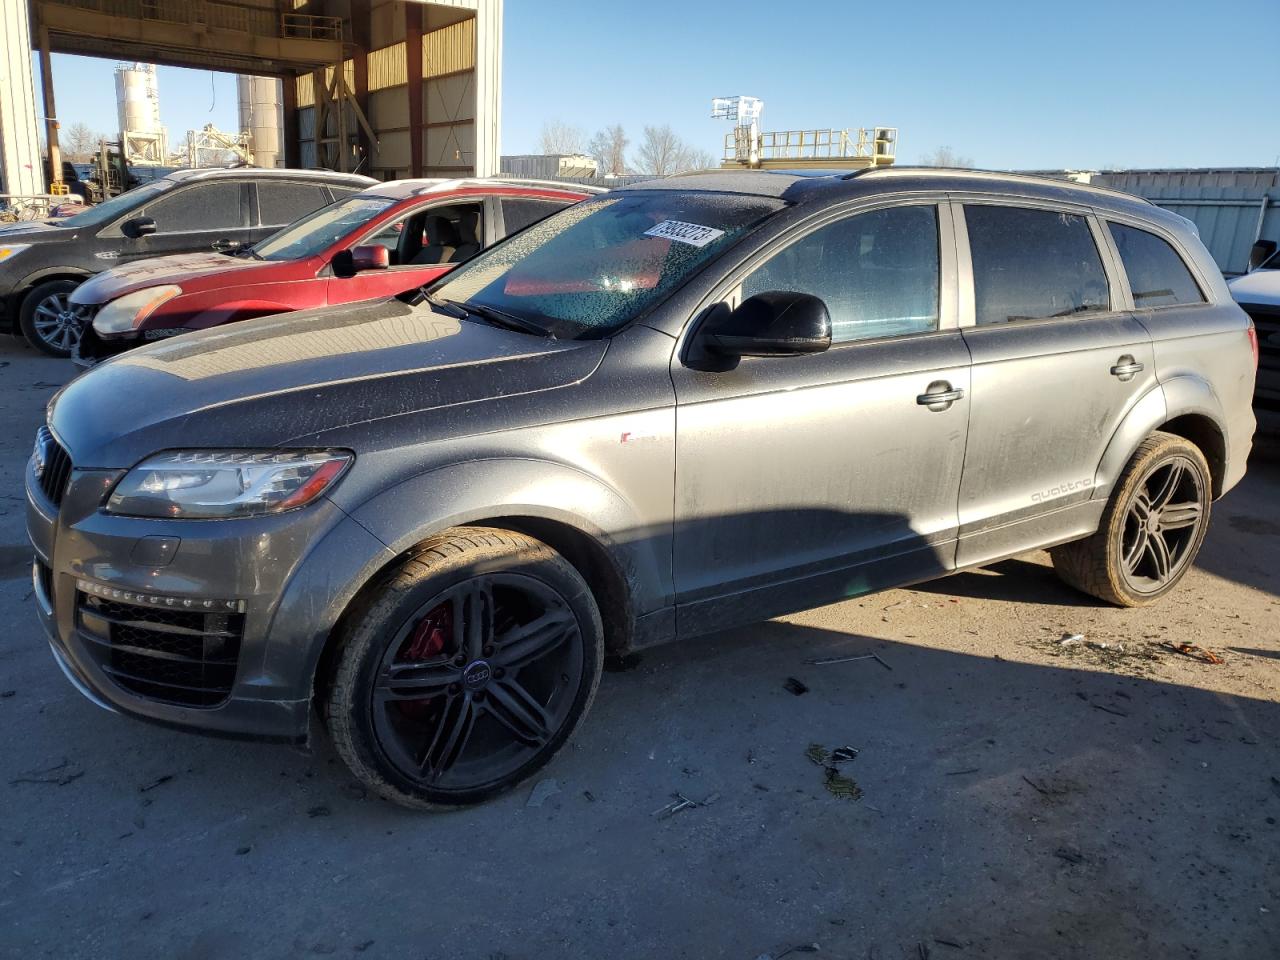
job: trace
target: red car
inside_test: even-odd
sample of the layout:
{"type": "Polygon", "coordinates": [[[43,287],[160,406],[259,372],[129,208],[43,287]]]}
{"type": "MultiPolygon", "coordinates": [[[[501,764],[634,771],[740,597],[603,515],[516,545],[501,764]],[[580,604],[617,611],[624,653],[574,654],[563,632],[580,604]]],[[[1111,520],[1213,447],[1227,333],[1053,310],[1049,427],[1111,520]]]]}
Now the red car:
{"type": "Polygon", "coordinates": [[[101,273],[77,287],[70,297],[88,326],[74,357],[82,367],[145,342],[254,317],[388,297],[428,283],[488,245],[596,192],[602,188],[518,180],[418,180],[385,182],[346,197],[290,225],[252,247],[229,253],[202,253],[167,256],[132,263],[101,273]]]}

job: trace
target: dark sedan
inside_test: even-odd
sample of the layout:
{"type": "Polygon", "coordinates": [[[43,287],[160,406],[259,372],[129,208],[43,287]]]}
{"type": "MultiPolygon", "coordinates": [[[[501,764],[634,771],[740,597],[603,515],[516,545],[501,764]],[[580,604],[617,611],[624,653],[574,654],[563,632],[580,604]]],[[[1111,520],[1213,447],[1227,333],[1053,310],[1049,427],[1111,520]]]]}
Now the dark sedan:
{"type": "Polygon", "coordinates": [[[52,356],[69,357],[83,326],[67,297],[84,279],[122,263],[161,255],[205,251],[231,251],[255,242],[315,210],[376,182],[358,175],[314,171],[241,168],[181,170],[155,180],[69,218],[0,228],[0,326],[19,331],[38,349],[52,356]]]}

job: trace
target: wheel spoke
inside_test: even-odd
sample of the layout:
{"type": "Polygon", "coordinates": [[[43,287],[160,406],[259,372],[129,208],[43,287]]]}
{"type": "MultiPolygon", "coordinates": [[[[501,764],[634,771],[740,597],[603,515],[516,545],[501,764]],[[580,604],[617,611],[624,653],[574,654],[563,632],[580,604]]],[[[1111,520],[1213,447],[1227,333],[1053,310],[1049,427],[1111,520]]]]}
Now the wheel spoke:
{"type": "Polygon", "coordinates": [[[1184,464],[1179,460],[1175,460],[1169,464],[1167,472],[1157,491],[1150,499],[1151,509],[1158,511],[1163,509],[1176,493],[1181,484],[1185,470],[1184,464]]]}
{"type": "Polygon", "coordinates": [[[476,710],[470,695],[462,695],[449,700],[431,741],[421,759],[421,771],[428,780],[435,780],[450,769],[459,759],[464,751],[473,729],[476,717],[476,710]]]}
{"type": "Polygon", "coordinates": [[[1162,530],[1175,530],[1193,526],[1198,523],[1202,515],[1201,505],[1197,502],[1168,503],[1160,513],[1160,526],[1162,530]]]}
{"type": "Polygon", "coordinates": [[[512,629],[497,639],[497,650],[493,659],[496,663],[510,670],[514,670],[539,658],[556,649],[569,638],[576,625],[576,620],[569,610],[558,607],[546,612],[529,623],[512,629]]]}
{"type": "Polygon", "coordinates": [[[59,318],[59,312],[56,307],[51,305],[50,301],[46,300],[36,307],[35,314],[43,317],[50,318],[53,322],[57,322],[59,318]]]}
{"type": "Polygon", "coordinates": [[[390,664],[383,671],[375,687],[378,698],[384,702],[425,699],[439,694],[458,679],[457,670],[447,663],[434,660],[390,664]]]}
{"type": "Polygon", "coordinates": [[[481,659],[485,648],[491,644],[494,631],[494,603],[491,584],[482,578],[476,578],[461,585],[454,597],[454,627],[456,650],[468,660],[481,659]]]}
{"type": "Polygon", "coordinates": [[[1148,536],[1145,525],[1139,527],[1134,536],[1133,543],[1123,552],[1122,561],[1124,566],[1130,573],[1134,573],[1146,550],[1148,536]]]}
{"type": "Polygon", "coordinates": [[[1143,522],[1147,520],[1151,512],[1151,506],[1150,501],[1145,493],[1139,492],[1135,497],[1131,505],[1130,510],[1134,517],[1143,522]]]}
{"type": "Polygon", "coordinates": [[[551,734],[551,722],[545,710],[528,692],[523,686],[511,680],[490,684],[485,703],[488,711],[519,740],[537,745],[547,742],[551,734]]]}
{"type": "Polygon", "coordinates": [[[1172,566],[1171,558],[1168,546],[1161,534],[1157,533],[1149,535],[1146,543],[1146,552],[1152,563],[1154,574],[1154,579],[1162,583],[1169,578],[1172,566]]]}

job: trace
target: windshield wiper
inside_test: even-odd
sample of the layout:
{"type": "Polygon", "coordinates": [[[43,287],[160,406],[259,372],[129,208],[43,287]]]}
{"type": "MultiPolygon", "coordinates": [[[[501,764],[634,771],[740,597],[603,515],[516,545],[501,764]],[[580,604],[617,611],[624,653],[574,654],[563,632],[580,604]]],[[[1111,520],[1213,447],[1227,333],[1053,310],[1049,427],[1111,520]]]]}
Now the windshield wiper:
{"type": "Polygon", "coordinates": [[[464,301],[437,301],[432,299],[433,303],[447,304],[463,310],[468,314],[480,317],[494,325],[518,331],[555,339],[549,329],[526,318],[485,305],[464,301]]]}

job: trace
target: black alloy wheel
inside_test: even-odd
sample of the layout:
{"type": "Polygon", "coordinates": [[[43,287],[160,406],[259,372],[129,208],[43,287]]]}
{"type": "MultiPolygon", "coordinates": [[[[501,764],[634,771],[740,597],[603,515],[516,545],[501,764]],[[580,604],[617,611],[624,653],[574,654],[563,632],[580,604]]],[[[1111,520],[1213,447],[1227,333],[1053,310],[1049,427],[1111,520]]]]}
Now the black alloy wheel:
{"type": "Polygon", "coordinates": [[[327,719],[336,747],[358,778],[385,797],[410,806],[454,805],[475,802],[510,788],[546,763],[580,722],[598,685],[603,652],[602,629],[593,597],[575,568],[543,543],[507,531],[459,528],[410,559],[357,616],[339,648],[339,657],[327,700],[327,719]]]}

